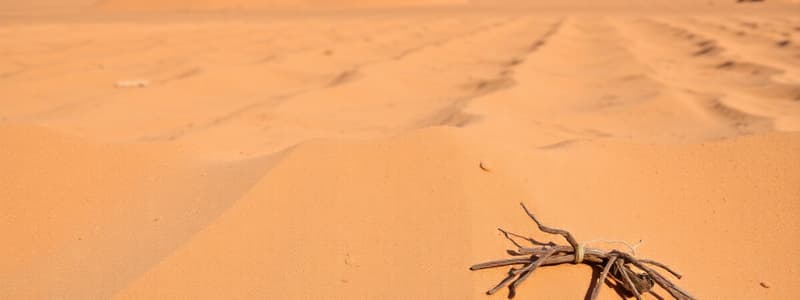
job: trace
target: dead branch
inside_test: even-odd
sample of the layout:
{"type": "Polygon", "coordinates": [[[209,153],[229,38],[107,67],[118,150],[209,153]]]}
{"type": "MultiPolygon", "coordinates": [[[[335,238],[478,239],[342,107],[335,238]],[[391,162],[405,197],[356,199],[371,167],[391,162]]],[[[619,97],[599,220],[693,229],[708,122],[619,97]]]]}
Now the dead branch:
{"type": "Polygon", "coordinates": [[[590,299],[596,299],[602,286],[608,278],[612,279],[628,293],[637,299],[641,299],[641,295],[647,293],[655,294],[653,287],[657,285],[668,292],[673,298],[683,300],[692,300],[696,299],[690,294],[676,285],[649,265],[665,270],[676,278],[680,279],[681,275],[669,267],[659,262],[647,259],[638,259],[629,253],[617,250],[605,250],[587,247],[578,243],[576,238],[568,231],[547,226],[540,222],[537,218],[525,205],[521,203],[523,210],[536,224],[540,231],[550,234],[562,236],[570,245],[558,245],[552,242],[548,243],[541,243],[530,237],[527,237],[498,228],[505,238],[511,242],[517,249],[508,249],[507,254],[518,257],[487,262],[471,266],[470,271],[507,266],[512,266],[509,270],[506,278],[485,293],[492,295],[507,285],[509,290],[508,299],[513,298],[516,294],[516,288],[534,272],[538,267],[572,263],[581,263],[602,268],[602,272],[598,280],[592,283],[590,299]],[[534,247],[525,247],[515,239],[523,240],[529,243],[534,247]]]}

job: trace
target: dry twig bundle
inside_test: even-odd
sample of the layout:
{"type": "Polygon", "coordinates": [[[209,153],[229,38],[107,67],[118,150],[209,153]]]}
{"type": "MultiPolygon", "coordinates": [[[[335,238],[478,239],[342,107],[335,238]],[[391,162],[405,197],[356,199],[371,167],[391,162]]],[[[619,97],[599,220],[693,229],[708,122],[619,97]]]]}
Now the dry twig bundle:
{"type": "Polygon", "coordinates": [[[515,296],[517,286],[530,276],[539,266],[557,265],[567,263],[582,263],[603,268],[599,278],[591,287],[590,299],[594,300],[598,296],[600,289],[608,276],[630,294],[641,300],[641,294],[650,293],[662,300],[652,289],[657,284],[676,299],[694,300],[693,296],[673,283],[654,268],[662,268],[680,280],[681,275],[665,265],[652,260],[635,258],[631,253],[615,250],[609,251],[585,247],[585,243],[580,245],[569,231],[544,226],[521,202],[522,207],[530,218],[535,222],[540,230],[546,233],[563,236],[570,245],[558,245],[552,242],[546,243],[539,242],[530,237],[526,237],[500,229],[503,235],[516,246],[518,250],[506,250],[510,255],[518,257],[483,263],[472,266],[471,271],[504,266],[511,266],[507,277],[494,287],[486,292],[491,295],[508,285],[509,289],[509,300],[515,296]],[[531,247],[522,246],[514,237],[532,243],[531,247]]]}

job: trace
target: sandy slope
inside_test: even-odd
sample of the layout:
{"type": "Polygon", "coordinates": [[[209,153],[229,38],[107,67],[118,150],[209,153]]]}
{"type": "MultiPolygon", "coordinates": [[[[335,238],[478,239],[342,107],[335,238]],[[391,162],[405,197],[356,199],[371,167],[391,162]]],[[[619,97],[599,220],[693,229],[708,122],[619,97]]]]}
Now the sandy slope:
{"type": "MultiPolygon", "coordinates": [[[[299,298],[407,298],[485,299],[483,292],[503,276],[503,270],[469,273],[470,264],[503,256],[507,245],[494,229],[499,226],[534,235],[533,227],[516,204],[523,200],[551,225],[568,228],[581,239],[644,239],[640,254],[667,262],[687,275],[679,283],[702,299],[790,299],[800,292],[800,251],[795,246],[800,230],[800,23],[795,5],[779,4],[737,6],[721,2],[669,1],[650,5],[624,0],[593,3],[532,1],[430,8],[350,10],[358,1],[336,1],[335,11],[296,12],[260,11],[293,2],[110,1],[95,3],[61,2],[89,13],[30,14],[32,7],[54,7],[51,2],[34,2],[0,24],[0,214],[6,245],[0,254],[0,297],[4,299],[299,298]],[[118,88],[115,82],[148,79],[145,88],[118,88]],[[231,4],[248,13],[213,13],[231,4]],[[206,9],[204,14],[172,14],[164,11],[206,9]],[[156,14],[132,13],[128,10],[157,10],[156,14]]],[[[548,299],[582,299],[594,272],[584,265],[542,269],[520,288],[520,296],[548,299]]],[[[608,288],[600,298],[619,298],[608,288]]]]}
{"type": "Polygon", "coordinates": [[[110,144],[57,134],[32,126],[7,125],[0,128],[3,146],[0,150],[0,164],[4,166],[0,179],[1,216],[5,226],[4,240],[10,247],[3,247],[0,279],[4,284],[0,291],[4,298],[83,298],[108,297],[191,237],[194,233],[209,224],[247,190],[270,166],[270,157],[228,164],[202,163],[192,160],[190,150],[177,145],[110,144]]]}
{"type": "MultiPolygon", "coordinates": [[[[798,234],[796,216],[798,187],[797,134],[742,138],[718,144],[664,147],[611,142],[581,145],[565,151],[528,153],[523,160],[519,151],[501,151],[454,129],[427,129],[387,141],[351,143],[323,142],[305,144],[296,149],[219,219],[121,293],[120,298],[264,297],[269,298],[483,298],[481,291],[503,276],[503,271],[469,274],[463,266],[502,255],[504,244],[493,228],[499,224],[530,233],[530,225],[514,201],[525,200],[552,223],[568,226],[580,237],[646,238],[642,254],[667,259],[688,274],[683,284],[704,298],[739,298],[788,297],[796,280],[778,274],[797,272],[793,237],[798,234]],[[790,251],[771,252],[772,258],[761,263],[741,261],[741,253],[761,253],[765,245],[790,251]],[[496,170],[488,174],[476,166],[479,160],[491,159],[496,170]],[[757,285],[766,280],[776,288],[767,291],[757,285]],[[714,249],[715,255],[697,254],[698,248],[714,249]],[[772,174],[753,185],[754,174],[772,174]],[[781,232],[771,231],[765,228],[782,228],[781,232]],[[309,164],[326,167],[309,169],[309,164]],[[518,167],[534,171],[518,172],[518,167]]],[[[542,270],[524,289],[523,293],[549,299],[581,299],[592,276],[588,266],[542,270]]]]}

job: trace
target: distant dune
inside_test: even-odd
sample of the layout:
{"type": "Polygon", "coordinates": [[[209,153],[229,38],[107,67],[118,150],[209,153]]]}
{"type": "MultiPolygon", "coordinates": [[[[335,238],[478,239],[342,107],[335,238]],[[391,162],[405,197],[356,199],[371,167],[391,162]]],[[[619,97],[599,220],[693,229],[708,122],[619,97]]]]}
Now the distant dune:
{"type": "Polygon", "coordinates": [[[164,1],[154,0],[46,0],[21,1],[0,0],[0,13],[17,13],[22,12],[26,13],[69,12],[89,12],[98,10],[103,11],[125,12],[129,11],[140,12],[165,12],[231,10],[245,10],[290,9],[330,9],[382,7],[434,6],[467,4],[471,0],[333,0],[329,1],[323,0],[233,0],[229,1],[221,0],[168,0],[164,1]]]}
{"type": "Polygon", "coordinates": [[[96,4],[97,7],[106,9],[119,10],[143,10],[147,11],[170,10],[204,10],[227,9],[255,9],[278,8],[309,8],[364,7],[387,6],[415,6],[464,4],[469,0],[333,0],[329,1],[325,0],[235,0],[228,1],[222,0],[169,0],[165,1],[153,0],[106,0],[96,4]]]}
{"type": "MultiPolygon", "coordinates": [[[[124,12],[182,12],[201,11],[205,12],[221,10],[226,11],[242,11],[253,10],[262,11],[274,9],[309,9],[313,10],[363,8],[383,8],[441,6],[462,6],[467,5],[501,7],[512,6],[545,9],[554,8],[580,10],[589,8],[618,9],[631,9],[676,8],[701,10],[740,6],[745,7],[760,7],[765,5],[761,2],[751,3],[739,3],[735,0],[708,0],[704,1],[686,0],[656,1],[626,0],[604,0],[600,1],[566,0],[561,1],[545,0],[389,0],[232,0],[122,0],[40,0],[22,1],[0,0],[0,13],[22,13],[30,14],[54,12],[124,12]]],[[[770,0],[768,6],[783,5],[792,3],[797,4],[800,0],[770,0]]]]}

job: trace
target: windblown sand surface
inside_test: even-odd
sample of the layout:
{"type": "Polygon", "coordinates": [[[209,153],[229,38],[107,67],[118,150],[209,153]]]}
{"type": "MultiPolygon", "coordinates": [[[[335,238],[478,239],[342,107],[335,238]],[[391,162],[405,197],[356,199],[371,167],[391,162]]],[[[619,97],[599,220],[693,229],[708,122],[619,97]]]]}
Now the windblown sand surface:
{"type": "MultiPolygon", "coordinates": [[[[547,224],[571,230],[579,239],[645,240],[637,254],[666,262],[686,275],[677,283],[702,299],[793,299],[800,293],[800,11],[791,1],[737,5],[721,1],[645,1],[563,2],[418,1],[394,8],[400,1],[174,1],[41,1],[2,1],[0,19],[0,221],[4,247],[0,247],[0,298],[5,299],[242,299],[501,299],[504,293],[489,297],[483,293],[504,276],[505,270],[469,272],[469,264],[504,257],[507,243],[495,229],[499,226],[543,238],[517,205],[522,200],[547,224]]],[[[521,298],[584,299],[595,271],[583,264],[539,269],[518,291],[521,298]]],[[[600,295],[604,300],[621,297],[608,287],[600,295]]]]}

